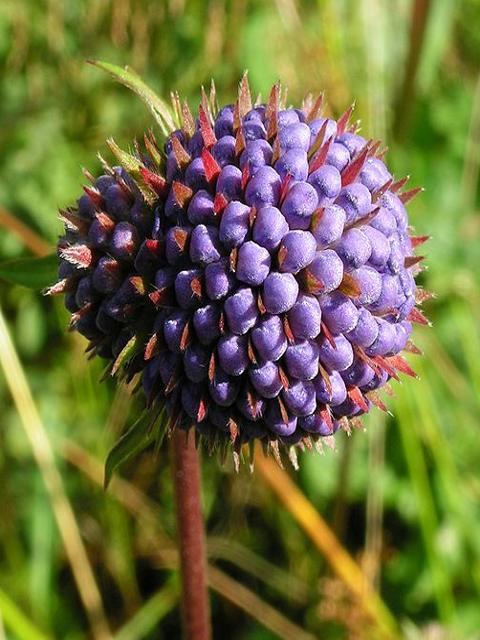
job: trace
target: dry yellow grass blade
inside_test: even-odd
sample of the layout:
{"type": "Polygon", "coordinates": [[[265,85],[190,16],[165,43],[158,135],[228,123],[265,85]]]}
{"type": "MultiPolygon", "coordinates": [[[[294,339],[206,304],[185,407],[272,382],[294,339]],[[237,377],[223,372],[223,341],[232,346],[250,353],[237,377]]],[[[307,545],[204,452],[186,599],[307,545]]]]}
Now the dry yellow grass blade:
{"type": "Polygon", "coordinates": [[[51,245],[46,242],[43,238],[34,231],[15,216],[6,210],[0,207],[0,226],[3,227],[17,236],[24,245],[33,253],[41,257],[50,254],[53,249],[51,245]]]}
{"type": "MultiPolygon", "coordinates": [[[[315,640],[315,636],[295,624],[249,589],[214,566],[208,565],[207,570],[208,584],[214,591],[244,611],[283,640],[315,640]]],[[[142,520],[145,529],[150,527],[156,544],[155,555],[164,567],[175,569],[178,564],[178,556],[173,542],[162,529],[160,522],[161,515],[156,504],[130,483],[115,475],[109,486],[108,493],[112,496],[131,513],[142,520]]],[[[103,486],[103,465],[80,446],[71,441],[64,441],[59,453],[68,461],[99,486],[103,486]]],[[[148,540],[148,549],[152,548],[151,539],[148,540]]]]}
{"type": "Polygon", "coordinates": [[[258,446],[255,458],[255,468],[262,476],[323,555],[333,570],[349,589],[364,610],[374,622],[384,638],[398,638],[397,625],[392,615],[380,597],[374,590],[355,561],[345,549],[322,517],[289,476],[287,472],[282,469],[270,458],[265,457],[258,446]]]}
{"type": "Polygon", "coordinates": [[[11,339],[2,313],[0,308],[0,362],[10,391],[46,487],[57,524],[79,593],[90,623],[93,636],[96,640],[110,640],[111,636],[105,615],[101,598],[77,524],[74,513],[65,491],[61,476],[56,465],[51,444],[35,404],[24,372],[11,339]]]}

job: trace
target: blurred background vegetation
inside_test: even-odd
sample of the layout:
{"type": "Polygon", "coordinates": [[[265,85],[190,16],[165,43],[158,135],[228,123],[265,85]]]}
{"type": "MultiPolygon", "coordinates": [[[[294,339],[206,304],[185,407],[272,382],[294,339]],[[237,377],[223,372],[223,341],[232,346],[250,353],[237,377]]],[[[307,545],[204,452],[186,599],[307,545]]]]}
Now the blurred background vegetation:
{"type": "MultiPolygon", "coordinates": [[[[309,506],[298,497],[285,506],[260,472],[250,476],[245,466],[238,476],[205,456],[203,466],[215,639],[268,640],[357,639],[383,637],[349,588],[356,579],[351,566],[339,577],[336,571],[346,549],[380,595],[401,629],[397,638],[480,639],[480,220],[478,183],[480,155],[480,0],[76,0],[1,0],[0,13],[0,259],[48,253],[61,229],[55,210],[74,201],[82,186],[81,166],[97,172],[96,151],[106,153],[104,139],[112,134],[122,146],[152,124],[141,102],[83,61],[91,57],[133,66],[164,97],[175,87],[197,106],[200,86],[214,76],[221,101],[232,101],[241,72],[248,68],[253,89],[264,94],[277,78],[288,85],[292,104],[309,91],[325,89],[331,111],[337,116],[355,99],[366,137],[382,137],[389,146],[388,161],[397,178],[410,173],[412,186],[425,185],[426,191],[409,206],[416,232],[434,236],[426,246],[428,266],[421,283],[438,294],[426,307],[434,329],[416,329],[415,341],[426,355],[409,359],[422,379],[395,386],[396,397],[390,401],[394,417],[383,418],[376,410],[367,421],[367,431],[337,437],[337,453],[301,455],[301,471],[280,474],[279,483],[288,492],[289,475],[317,513],[309,532],[300,526],[309,506]],[[342,546],[334,546],[326,533],[334,532],[342,546]]],[[[123,640],[176,638],[180,636],[174,524],[167,447],[155,459],[146,453],[128,465],[106,494],[101,487],[103,462],[107,449],[138,411],[127,390],[100,383],[102,364],[85,360],[83,341],[65,331],[67,316],[58,303],[26,289],[0,282],[0,302],[22,366],[0,331],[5,376],[0,374],[0,472],[2,512],[0,529],[0,638],[27,640],[98,638],[123,640]]]]}

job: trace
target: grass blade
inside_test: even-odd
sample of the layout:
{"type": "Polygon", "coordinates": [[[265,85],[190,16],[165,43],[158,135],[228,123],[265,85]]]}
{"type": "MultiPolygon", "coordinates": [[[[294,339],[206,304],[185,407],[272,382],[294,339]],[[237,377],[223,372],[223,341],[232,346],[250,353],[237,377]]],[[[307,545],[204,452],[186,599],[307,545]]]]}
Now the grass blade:
{"type": "Polygon", "coordinates": [[[255,460],[255,467],[298,523],[325,557],[335,572],[350,590],[359,600],[362,606],[376,624],[385,637],[392,638],[398,637],[397,626],[395,620],[378,594],[374,591],[357,564],[341,544],[328,525],[286,472],[282,469],[272,460],[264,456],[259,447],[255,460]]]}
{"type": "Polygon", "coordinates": [[[61,476],[56,465],[50,441],[35,404],[24,372],[9,334],[3,315],[0,309],[0,363],[17,410],[46,487],[59,530],[78,590],[90,622],[93,634],[96,640],[109,640],[111,636],[103,609],[101,598],[87,554],[78,527],[73,510],[66,494],[61,476]]]}
{"type": "Polygon", "coordinates": [[[7,628],[11,630],[19,640],[49,640],[50,636],[46,635],[41,631],[30,621],[16,604],[4,591],[0,589],[0,613],[7,628]]]}

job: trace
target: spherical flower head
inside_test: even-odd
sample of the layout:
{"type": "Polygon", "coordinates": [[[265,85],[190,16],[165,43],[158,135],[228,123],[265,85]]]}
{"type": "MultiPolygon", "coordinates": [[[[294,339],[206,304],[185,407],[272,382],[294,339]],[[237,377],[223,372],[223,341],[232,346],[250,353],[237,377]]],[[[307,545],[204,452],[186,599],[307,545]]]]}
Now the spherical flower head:
{"type": "Polygon", "coordinates": [[[131,156],[110,145],[124,167],[111,167],[104,162],[105,174],[93,180],[75,206],[62,212],[66,232],[59,242],[59,280],[48,292],[65,294],[65,305],[72,315],[71,326],[87,337],[90,352],[108,360],[112,373],[141,380],[151,415],[165,414],[169,428],[196,429],[212,449],[230,440],[237,455],[243,444],[257,439],[276,448],[331,437],[340,427],[347,429],[374,405],[386,409],[378,391],[401,374],[414,375],[401,352],[418,352],[410,339],[412,322],[427,323],[415,304],[418,297],[415,281],[420,259],[413,250],[427,238],[410,236],[405,205],[418,190],[403,191],[405,180],[395,181],[384,162],[380,143],[364,140],[349,121],[351,109],[337,120],[321,116],[321,100],[306,100],[300,109],[290,109],[281,103],[279,85],[275,85],[266,104],[253,105],[246,77],[242,78],[236,103],[217,109],[215,99],[203,99],[196,116],[175,102],[178,129],[170,128],[162,149],[151,133],[145,137],[145,147],[131,156]]]}

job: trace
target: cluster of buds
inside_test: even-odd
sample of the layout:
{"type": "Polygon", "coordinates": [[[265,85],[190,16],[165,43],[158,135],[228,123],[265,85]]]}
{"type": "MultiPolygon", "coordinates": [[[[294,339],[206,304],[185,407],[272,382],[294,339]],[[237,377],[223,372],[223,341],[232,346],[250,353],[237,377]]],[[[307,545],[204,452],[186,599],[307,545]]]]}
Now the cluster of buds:
{"type": "Polygon", "coordinates": [[[237,455],[243,443],[259,439],[278,454],[278,445],[314,444],[353,423],[373,405],[386,409],[377,392],[400,374],[415,375],[400,352],[419,352],[410,339],[413,322],[428,323],[416,305],[427,297],[414,280],[420,268],[414,249],[428,237],[411,235],[405,205],[420,189],[404,190],[406,179],[395,180],[384,164],[380,143],[361,137],[348,109],[337,121],[321,115],[323,97],[307,98],[299,109],[286,108],[280,85],[273,86],[268,102],[253,104],[245,75],[235,104],[218,109],[214,90],[202,99],[196,119],[175,94],[172,105],[179,124],[160,149],[151,132],[130,154],[109,143],[122,166],[113,168],[102,160],[106,173],[93,181],[75,207],[61,212],[66,230],[58,245],[60,260],[59,282],[50,288],[50,293],[65,293],[65,305],[72,315],[72,326],[89,340],[89,351],[109,360],[111,372],[122,370],[129,379],[138,374],[149,407],[166,412],[169,428],[193,429],[211,445],[231,442],[237,455]]]}

